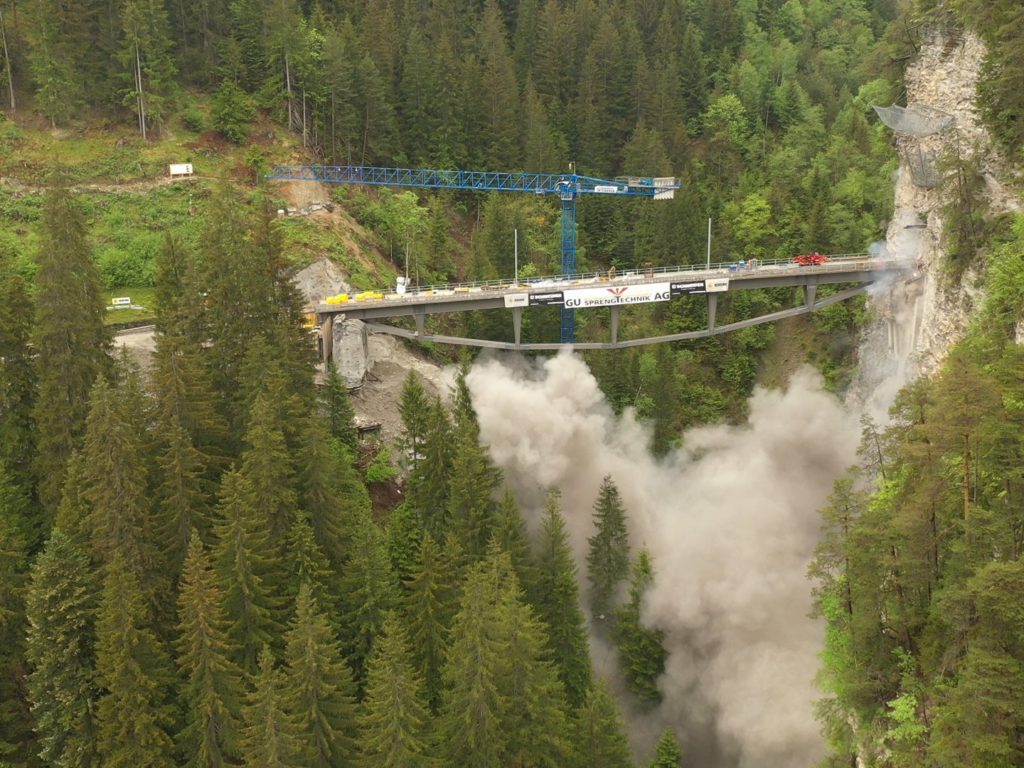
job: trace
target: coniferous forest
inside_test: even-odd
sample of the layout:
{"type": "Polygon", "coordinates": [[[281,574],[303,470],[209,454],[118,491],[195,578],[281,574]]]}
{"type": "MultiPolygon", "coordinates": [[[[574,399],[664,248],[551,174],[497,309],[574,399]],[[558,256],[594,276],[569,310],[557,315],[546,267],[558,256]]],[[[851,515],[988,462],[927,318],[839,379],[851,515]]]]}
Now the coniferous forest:
{"type": "MultiPolygon", "coordinates": [[[[368,487],[392,470],[365,460],[344,383],[333,369],[314,385],[314,355],[295,284],[296,248],[276,218],[274,194],[257,183],[270,160],[472,169],[560,171],[572,160],[580,174],[677,175],[683,184],[665,206],[588,200],[579,210],[580,262],[590,269],[703,262],[707,219],[716,221],[716,254],[753,258],[859,251],[882,237],[892,204],[893,144],[869,108],[900,99],[902,67],[918,45],[922,23],[973,24],[991,45],[980,95],[982,112],[1012,159],[1021,135],[1020,9],[1014,1],[941,3],[888,0],[538,0],[506,1],[210,0],[0,0],[0,166],[8,176],[39,181],[40,193],[0,193],[0,767],[625,768],[637,767],[619,705],[592,666],[585,612],[601,616],[634,712],[658,704],[664,639],[640,617],[657,565],[627,534],[625,509],[612,477],[595,490],[587,563],[575,566],[556,488],[533,535],[483,445],[463,371],[446,406],[411,373],[401,393],[404,500],[387,510],[372,503],[368,487]],[[96,206],[68,190],[76,169],[35,166],[20,156],[33,120],[54,132],[117,125],[152,143],[175,131],[209,129],[246,149],[243,173],[205,194],[188,226],[161,227],[152,248],[119,260],[96,254],[96,206]],[[147,373],[113,351],[102,288],[143,285],[155,291],[156,353],[147,373]],[[288,138],[257,141],[268,123],[288,138]]],[[[819,710],[832,765],[1024,767],[1024,697],[1023,355],[1013,340],[1024,307],[1024,225],[979,228],[971,256],[987,270],[989,294],[977,323],[940,374],[901,393],[889,428],[865,424],[862,467],[836,484],[809,582],[826,625],[819,710]]],[[[517,226],[530,246],[528,270],[548,275],[558,264],[557,204],[535,199],[343,194],[336,200],[383,240],[419,242],[424,274],[437,281],[511,274],[505,232],[517,226]]],[[[761,326],[693,345],[588,358],[611,404],[651,420],[654,453],[667,454],[688,425],[739,418],[776,331],[761,326]]],[[[839,303],[806,322],[828,352],[815,360],[834,389],[848,382],[863,306],[839,303]]],[[[692,308],[677,304],[636,314],[635,323],[679,333],[704,321],[692,308]]],[[[781,307],[786,297],[767,292],[726,302],[721,313],[739,320],[781,307]]],[[[670,729],[643,759],[650,768],[688,765],[670,729]]],[[[601,320],[586,319],[579,333],[599,335],[601,320]]],[[[554,317],[525,332],[550,332],[554,317]]]]}

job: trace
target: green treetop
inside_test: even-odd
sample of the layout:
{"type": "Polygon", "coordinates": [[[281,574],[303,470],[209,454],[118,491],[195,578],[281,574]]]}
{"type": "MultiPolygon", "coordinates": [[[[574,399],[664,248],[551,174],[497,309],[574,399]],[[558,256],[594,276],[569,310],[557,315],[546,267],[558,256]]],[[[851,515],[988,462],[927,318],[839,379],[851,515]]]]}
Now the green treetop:
{"type": "Polygon", "coordinates": [[[589,539],[589,549],[587,557],[589,579],[591,587],[590,602],[592,613],[599,626],[604,626],[614,607],[614,600],[619,584],[629,576],[629,543],[625,520],[625,511],[616,485],[610,476],[605,476],[594,509],[595,534],[589,539]]]}
{"type": "Polygon", "coordinates": [[[580,605],[576,569],[569,546],[564,520],[559,507],[560,494],[553,489],[548,496],[537,548],[535,593],[534,602],[539,618],[546,624],[550,653],[571,705],[578,706],[582,703],[591,684],[591,664],[585,622],[580,605]]]}
{"type": "Polygon", "coordinates": [[[186,713],[186,725],[178,735],[179,748],[188,768],[221,768],[232,765],[237,756],[243,688],[241,670],[230,660],[230,648],[223,606],[223,598],[210,557],[197,532],[193,530],[189,542],[178,595],[178,615],[177,666],[187,681],[181,694],[186,713]]]}
{"type": "Polygon", "coordinates": [[[301,763],[306,768],[345,768],[356,765],[354,741],[355,732],[354,685],[352,675],[342,656],[326,617],[317,607],[309,583],[300,586],[295,606],[295,614],[285,637],[286,644],[285,657],[286,662],[285,705],[298,724],[298,744],[301,763]]]}
{"type": "Polygon", "coordinates": [[[253,688],[250,692],[243,710],[244,724],[241,746],[242,764],[248,768],[305,768],[301,748],[302,730],[295,717],[289,714],[285,702],[285,680],[283,671],[275,668],[273,655],[268,646],[264,646],[259,656],[258,671],[253,680],[253,688]]]}
{"type": "Polygon", "coordinates": [[[395,614],[389,614],[384,623],[368,665],[366,692],[359,720],[360,733],[359,742],[362,768],[428,768],[435,763],[429,758],[431,746],[430,713],[423,697],[423,681],[413,666],[405,632],[395,614]]]}

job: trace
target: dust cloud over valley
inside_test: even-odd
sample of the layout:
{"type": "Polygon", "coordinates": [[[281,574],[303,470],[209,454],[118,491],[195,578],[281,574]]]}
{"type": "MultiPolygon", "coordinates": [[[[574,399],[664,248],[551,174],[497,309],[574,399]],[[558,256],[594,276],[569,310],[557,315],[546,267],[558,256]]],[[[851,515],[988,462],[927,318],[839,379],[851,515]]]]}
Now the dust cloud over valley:
{"type": "MultiPolygon", "coordinates": [[[[562,503],[585,590],[587,538],[593,534],[593,506],[603,477],[610,475],[618,486],[627,511],[631,548],[646,547],[654,557],[655,579],[644,608],[645,623],[663,630],[669,657],[659,685],[665,699],[658,708],[630,718],[636,751],[646,755],[663,726],[672,726],[681,739],[688,764],[702,768],[804,767],[824,754],[812,706],[819,695],[813,683],[822,636],[822,625],[811,617],[811,585],[805,574],[819,534],[818,511],[831,491],[833,481],[854,461],[860,426],[809,368],[796,373],[785,391],[754,390],[747,424],[696,428],[685,435],[684,448],[659,461],[648,452],[649,432],[628,412],[616,417],[581,358],[565,354],[530,365],[515,357],[477,363],[467,377],[485,441],[533,523],[543,506],[543,491],[550,486],[562,489],[562,503]]],[[[594,643],[595,663],[615,687],[615,652],[594,643]]]]}

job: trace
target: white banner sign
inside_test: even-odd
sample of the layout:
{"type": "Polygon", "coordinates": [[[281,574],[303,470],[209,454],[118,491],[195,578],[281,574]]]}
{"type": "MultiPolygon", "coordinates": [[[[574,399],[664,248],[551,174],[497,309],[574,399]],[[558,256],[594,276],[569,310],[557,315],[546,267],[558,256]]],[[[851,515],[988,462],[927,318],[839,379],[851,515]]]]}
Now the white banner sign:
{"type": "Polygon", "coordinates": [[[506,308],[519,307],[524,307],[529,305],[529,294],[523,293],[516,294],[506,294],[504,297],[504,305],[506,308]]]}
{"type": "Polygon", "coordinates": [[[566,308],[587,308],[625,305],[669,300],[671,294],[669,282],[652,284],[569,290],[564,291],[564,304],[566,308]]]}
{"type": "Polygon", "coordinates": [[[723,292],[729,290],[729,278],[715,278],[705,280],[705,288],[707,293],[718,292],[723,292]]]}

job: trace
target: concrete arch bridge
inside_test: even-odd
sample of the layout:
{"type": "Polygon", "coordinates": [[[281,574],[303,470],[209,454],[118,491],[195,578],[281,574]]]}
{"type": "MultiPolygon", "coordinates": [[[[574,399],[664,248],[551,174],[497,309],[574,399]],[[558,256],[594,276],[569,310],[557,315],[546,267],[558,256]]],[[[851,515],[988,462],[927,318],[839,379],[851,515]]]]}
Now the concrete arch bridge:
{"type": "Polygon", "coordinates": [[[343,369],[366,368],[367,333],[384,333],[420,341],[520,351],[612,349],[707,337],[814,311],[867,291],[871,285],[884,280],[912,279],[913,264],[887,257],[874,258],[864,253],[818,257],[803,265],[792,260],[770,260],[603,273],[407,288],[400,284],[394,292],[373,292],[332,297],[313,308],[320,333],[323,360],[334,361],[343,369]],[[609,338],[604,341],[580,342],[521,342],[522,313],[540,305],[583,310],[607,307],[610,311],[609,338]],[[704,296],[707,304],[707,325],[699,330],[627,340],[618,338],[620,312],[631,305],[670,301],[688,296],[704,296]],[[506,308],[512,324],[513,341],[456,337],[431,333],[426,326],[427,315],[506,308]],[[716,324],[718,297],[729,292],[781,287],[800,288],[798,301],[792,307],[758,317],[721,325],[716,324]],[[839,284],[851,286],[819,299],[817,286],[839,284]],[[413,317],[414,329],[398,327],[381,321],[401,317],[413,317]]]}

